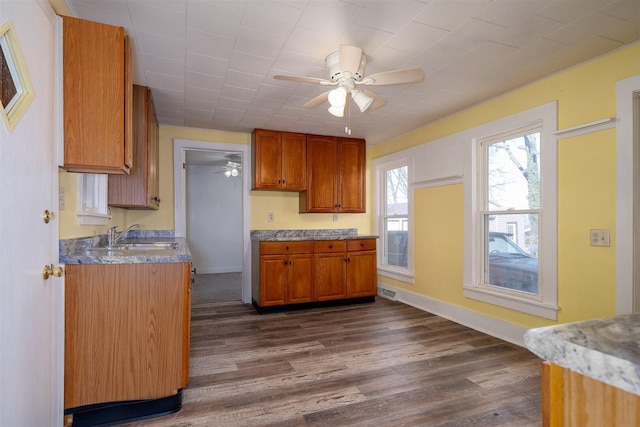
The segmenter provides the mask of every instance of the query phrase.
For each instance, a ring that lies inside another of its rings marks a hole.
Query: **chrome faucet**
[[[116,231],[118,226],[109,227],[107,234],[107,247],[110,247],[114,245],[119,241],[124,238],[129,231],[140,226],[140,224],[133,224],[123,231],[119,233]]]

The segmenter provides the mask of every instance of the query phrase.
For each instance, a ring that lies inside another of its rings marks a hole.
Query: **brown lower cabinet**
[[[543,427],[591,427],[614,426],[640,426],[640,396],[633,394],[549,362],[544,362],[542,366],[542,401]]]
[[[65,342],[64,409],[101,403],[160,398],[176,394],[188,382],[191,279],[191,263],[142,263],[138,264],[101,264],[67,265],[65,269]]]
[[[375,296],[377,289],[376,239],[355,239],[353,240],[326,240],[316,241],[260,242],[254,241],[253,256],[252,293],[255,305],[259,307],[269,307],[295,304],[349,299]]]

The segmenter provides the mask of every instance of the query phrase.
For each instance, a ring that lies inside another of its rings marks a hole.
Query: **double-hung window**
[[[464,284],[465,296],[505,307],[555,320],[557,309],[556,267],[557,263],[556,176],[557,160],[555,132],[555,105],[547,105],[522,114],[520,118],[525,117],[526,123],[518,125],[515,119],[511,122],[508,118],[491,128],[501,127],[506,130],[488,132],[487,136],[475,139],[475,205],[471,222],[473,226],[473,280]]]
[[[407,161],[400,161],[378,166],[380,203],[378,220],[378,224],[380,237],[379,268],[392,277],[397,275],[401,279],[406,280],[412,273],[411,251],[410,218],[409,165]]]

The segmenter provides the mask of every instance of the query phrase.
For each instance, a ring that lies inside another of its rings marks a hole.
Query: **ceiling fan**
[[[325,61],[329,74],[329,79],[284,75],[274,75],[274,79],[295,81],[305,83],[325,85],[338,85],[335,89],[328,91],[312,99],[303,105],[304,108],[313,108],[327,101],[330,103],[329,112],[337,117],[344,117],[345,107],[348,113],[348,96],[349,94],[361,112],[382,107],[386,102],[383,98],[368,90],[359,88],[358,85],[388,85],[419,82],[425,77],[422,68],[417,68],[380,72],[365,77],[364,71],[366,63],[366,56],[360,48],[347,45],[340,45],[339,50],[328,55]]]
[[[227,160],[222,166],[222,169],[213,173],[223,173],[227,177],[234,177],[238,176],[242,168],[242,165],[240,161]],[[229,156],[224,156],[227,157]]]

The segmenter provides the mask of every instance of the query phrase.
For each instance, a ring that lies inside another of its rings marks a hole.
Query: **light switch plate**
[[[599,246],[610,247],[610,231],[607,229],[590,229],[590,242],[591,246]]]

